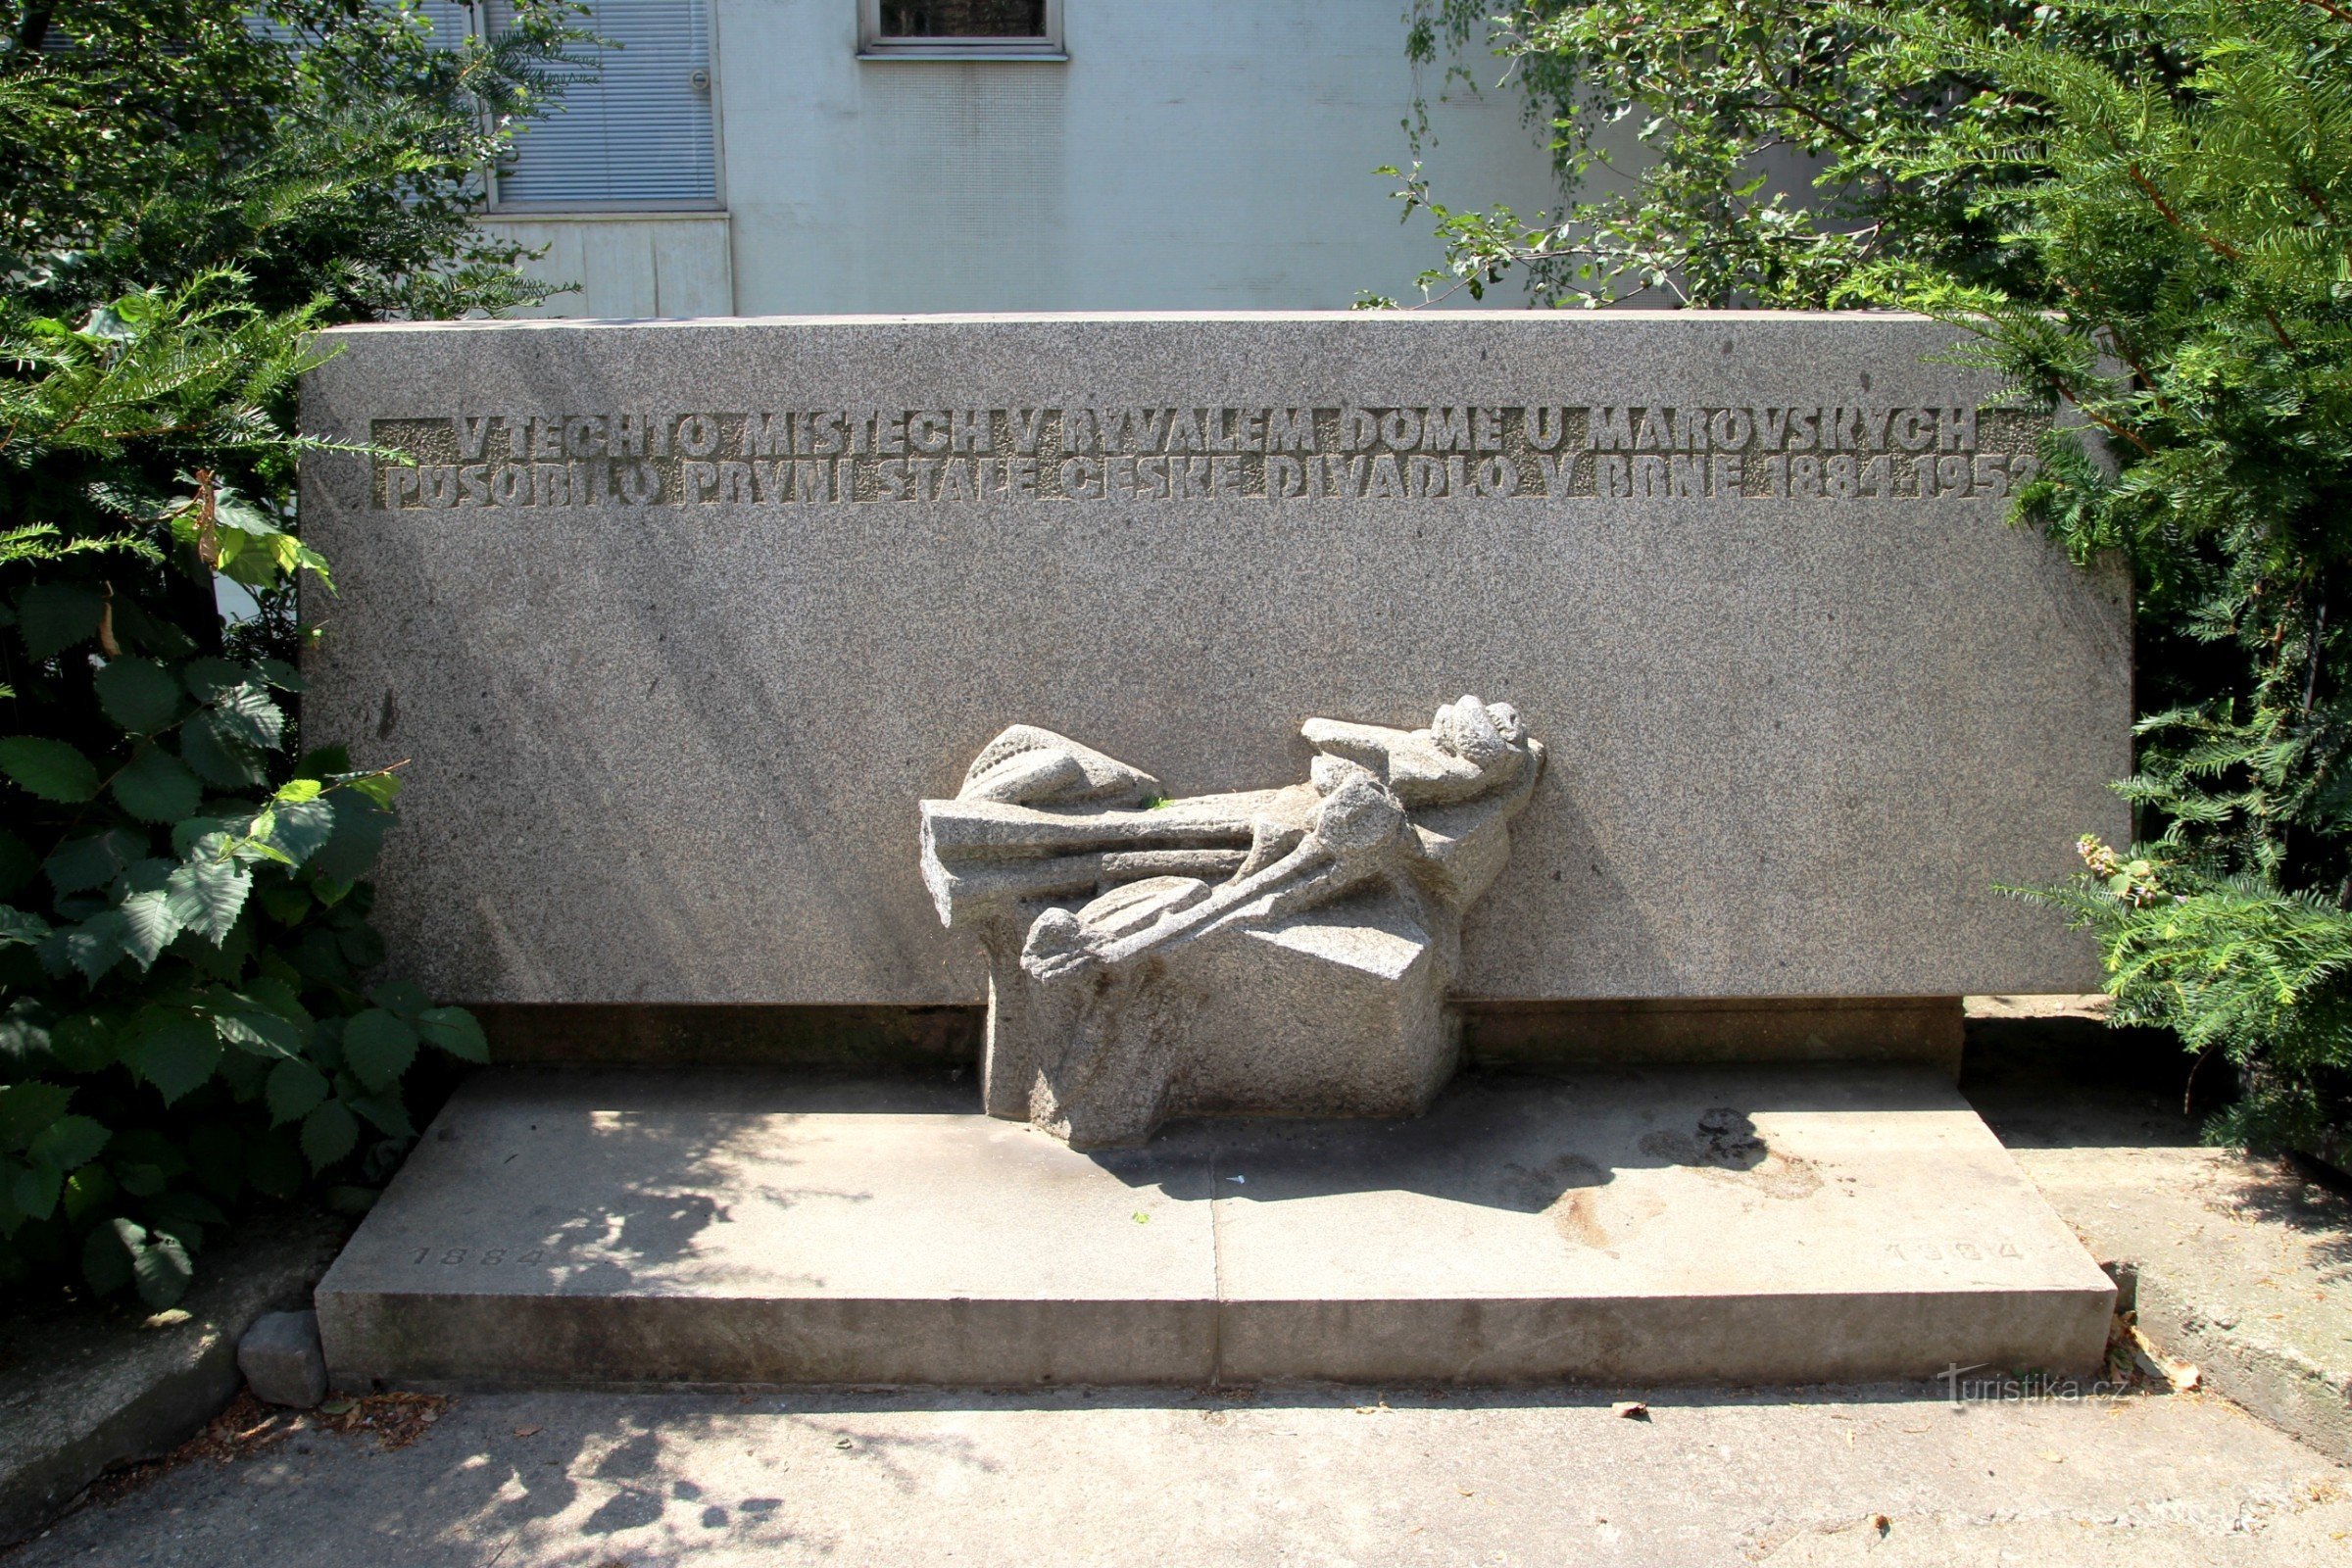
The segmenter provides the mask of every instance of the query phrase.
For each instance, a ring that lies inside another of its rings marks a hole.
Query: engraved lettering
[[[1043,435],[1046,410],[1040,409],[1019,409],[1011,411],[1011,427],[1015,454],[1033,457],[1038,451]]]

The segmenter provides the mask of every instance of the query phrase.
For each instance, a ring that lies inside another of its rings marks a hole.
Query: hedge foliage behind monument
[[[331,569],[294,532],[295,387],[314,328],[349,320],[495,312],[536,297],[512,249],[482,240],[466,223],[509,122],[558,83],[574,33],[561,10],[530,5],[497,47],[436,39],[411,8],[363,0],[117,0],[34,3],[0,10],[0,1290],[131,1290],[158,1308],[184,1291],[204,1237],[245,1202],[321,1189],[335,1201],[363,1204],[413,1135],[402,1087],[421,1053],[485,1055],[475,1020],[382,973],[365,875],[391,822],[397,776],[298,743],[295,578]]]
[[[2101,940],[2118,1022],[2168,1025],[2196,1053],[2236,1062],[2245,1094],[2212,1130],[2224,1139],[2339,1151],[2352,1121],[2352,5],[2335,0],[1535,0],[1493,15],[1490,0],[1415,0],[1410,50],[1431,63],[1442,41],[1489,38],[1525,84],[1572,192],[1560,211],[1535,217],[1448,208],[1416,176],[1403,195],[1435,212],[1450,260],[1426,285],[1476,292],[1515,271],[1544,303],[1912,308],[1969,326],[2020,398],[2080,416],[2049,439],[2044,479],[2021,495],[2018,513],[2081,558],[2121,550],[2140,582],[2140,770],[2120,786],[2138,808],[2142,842],[2123,848],[2084,839],[2079,884],[2040,892]],[[1611,166],[1631,138],[1650,157],[1644,168]]]

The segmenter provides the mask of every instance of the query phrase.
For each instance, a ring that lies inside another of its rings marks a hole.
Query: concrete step
[[[321,1328],[337,1385],[423,1388],[924,1384],[1393,1382],[1785,1383],[1928,1377],[1953,1366],[2088,1374],[2099,1361],[2115,1292],[2107,1279],[1944,1076],[1916,1068],[1611,1069],[1538,1078],[1465,1077],[1426,1116],[1407,1122],[1222,1121],[1177,1124],[1144,1150],[1088,1154],[981,1113],[969,1082],[819,1080],[745,1070],[501,1069],[476,1076],[454,1098],[318,1290]]]

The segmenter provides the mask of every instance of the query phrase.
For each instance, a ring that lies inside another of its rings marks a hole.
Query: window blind
[[[714,136],[710,90],[707,0],[590,0],[582,24],[612,45],[594,52],[596,75],[564,86],[560,107],[517,129],[509,159],[498,171],[499,205],[543,208],[709,205],[715,199]],[[511,0],[490,0],[487,19],[494,32],[513,18]],[[466,8],[442,0],[427,9],[461,13]]]

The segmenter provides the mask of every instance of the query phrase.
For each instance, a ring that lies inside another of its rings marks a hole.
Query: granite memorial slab
[[[942,926],[918,863],[919,802],[954,800],[972,758],[1009,722],[1036,726],[1150,773],[1177,800],[1303,777],[1307,714],[1411,731],[1466,690],[1509,709],[1550,749],[1492,887],[1463,915],[1452,991],[1466,1000],[1876,997],[2086,989],[2097,978],[2091,949],[1994,887],[2066,876],[2079,833],[2123,837],[2130,709],[2129,585],[2006,523],[2010,498],[2035,471],[2040,416],[2000,406],[1988,375],[1947,364],[1948,327],[1895,316],[1385,314],[1300,316],[846,318],[384,325],[334,330],[302,398],[311,434],[380,449],[306,459],[301,516],[343,592],[308,595],[306,734],[374,763],[409,759],[402,819],[375,913],[404,970],[438,996],[470,1003],[972,1004],[988,987],[981,947]]]

